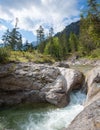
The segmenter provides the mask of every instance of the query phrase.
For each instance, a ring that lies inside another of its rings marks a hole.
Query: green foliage
[[[57,37],[54,37],[53,39],[52,37],[46,45],[44,52],[44,54],[50,55],[56,59],[59,59],[60,61],[62,54],[62,52],[61,47],[59,43],[59,41]]]
[[[40,53],[44,53],[45,45],[46,47],[47,40],[46,40],[42,42],[38,45],[38,50]]]
[[[91,53],[90,57],[93,58],[99,58],[100,60],[100,48],[93,50]]]
[[[9,61],[18,62],[31,62],[42,63],[47,62],[51,63],[55,61],[54,60],[51,56],[41,54],[36,51],[30,51],[32,52],[26,51],[10,51],[10,55],[8,59]]]
[[[83,54],[84,52],[84,55],[91,55],[92,51],[96,49],[96,48],[100,48],[100,3],[99,5],[97,0],[88,0],[88,8],[86,12],[85,17],[82,16],[81,18],[81,22],[80,35],[79,41],[80,43],[80,49]]]
[[[53,42],[51,40],[53,36],[53,32],[54,34],[52,26],[49,30],[49,33],[46,39],[43,37],[45,37],[44,34],[44,30],[41,25],[40,27],[37,31],[37,43],[39,43],[38,48],[38,49],[40,53],[44,53],[45,48],[47,43],[49,42]]]
[[[78,49],[78,40],[79,40],[75,34],[74,33],[70,33],[69,41],[71,52],[76,52]]]
[[[9,61],[10,52],[8,48],[0,48],[0,63],[5,63]]]
[[[65,33],[61,33],[58,37],[52,37],[52,36],[48,39],[40,43],[39,47],[38,48],[38,49],[40,53],[45,53],[43,54],[49,55],[56,59],[57,60],[62,60],[66,59],[70,52],[71,53],[76,53],[74,52],[78,51],[78,44],[79,44],[78,40],[79,40],[78,36],[77,36],[73,33],[70,34],[70,37],[68,37],[66,36],[66,32],[63,32]]]
[[[8,46],[9,44],[10,33],[9,28],[4,34],[2,37],[3,43],[4,41],[4,46]]]
[[[39,29],[37,31],[37,43],[40,43],[44,41],[44,28],[40,25]]]
[[[65,32],[59,36],[59,40],[60,50],[60,57],[63,59],[65,59],[66,55],[69,51],[70,50],[70,46],[68,40],[68,38],[66,36],[66,32]]]
[[[23,50],[26,51],[30,51],[31,53],[34,49],[32,43],[29,43],[27,39],[26,42],[23,46]]]

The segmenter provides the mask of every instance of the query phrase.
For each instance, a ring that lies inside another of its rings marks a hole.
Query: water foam
[[[70,104],[66,107],[65,108],[53,109],[52,111],[52,109],[47,112],[34,113],[30,113],[28,117],[28,121],[24,124],[21,124],[21,129],[24,130],[61,130],[63,128],[67,127],[70,123],[75,117],[76,115],[82,111],[84,107],[83,108],[83,103],[85,99],[86,96],[82,93],[80,91],[78,92],[71,93],[71,100]]]

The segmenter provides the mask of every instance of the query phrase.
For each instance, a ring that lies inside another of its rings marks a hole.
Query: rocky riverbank
[[[63,62],[66,63],[69,65],[89,65],[96,66],[100,66],[100,59],[91,59],[83,58],[79,58],[77,59],[76,57],[72,57],[67,60]]]

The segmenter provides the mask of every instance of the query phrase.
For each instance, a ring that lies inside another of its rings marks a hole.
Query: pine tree
[[[49,30],[49,38],[51,38],[53,36],[54,32],[54,30],[52,26]]]
[[[5,46],[9,46],[12,48],[10,49],[17,50],[21,50],[22,48],[22,36],[18,30],[19,28],[17,26],[18,22],[18,18],[16,18],[16,21],[15,26],[10,32],[8,29],[2,37],[2,41],[3,40]]]
[[[80,45],[80,49],[82,52],[83,53],[87,55],[88,54],[89,54],[95,49],[99,47],[100,47],[100,3],[99,5],[97,0],[89,0],[87,1],[88,5],[88,9],[84,12],[86,12],[85,16],[82,16],[81,19],[80,34],[80,39],[79,37]]]
[[[37,44],[38,44],[44,41],[44,28],[40,25],[39,29],[37,31]]]
[[[95,45],[95,47],[100,47],[100,41],[99,43],[100,39],[100,2],[99,4],[97,0],[88,0],[88,16],[87,14],[89,25],[89,34]]]
[[[27,39],[23,47],[24,52],[25,51],[29,51],[32,52],[34,48],[31,42],[30,44]]]
[[[69,41],[71,52],[75,52],[78,51],[78,40],[77,36],[73,33],[70,33]]]
[[[60,54],[63,60],[64,59],[65,59],[67,54],[68,54],[70,47],[69,49],[69,44],[68,40],[66,36],[66,32],[65,32],[59,36],[59,44],[61,49],[60,50]]]
[[[13,50],[21,50],[22,44],[22,37],[20,33],[18,32],[16,28],[13,28],[11,32],[10,31],[9,41],[10,45]]]
[[[18,32],[16,28],[13,28],[12,31],[7,30],[2,37],[2,39],[4,43],[5,46],[9,46],[12,48],[10,49],[17,50],[21,50],[22,48],[22,37],[20,33]]]
[[[7,31],[3,34],[2,39],[2,40],[4,44],[4,46],[8,46],[9,45],[9,41],[10,33],[8,28]]]

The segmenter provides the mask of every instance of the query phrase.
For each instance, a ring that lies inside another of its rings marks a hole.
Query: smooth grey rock
[[[87,91],[87,98],[85,106],[86,105],[87,105],[91,103],[99,98],[100,98],[100,67],[98,67],[100,66],[96,67],[90,71],[88,73],[86,77]]]
[[[55,81],[60,74],[61,76],[61,74],[58,68],[50,67],[46,65],[44,67],[44,65],[29,63],[20,63],[16,64],[10,64],[2,66],[0,66],[0,101],[0,106],[5,105],[9,105],[18,104],[22,102],[47,102],[45,98],[46,97],[41,96],[41,89],[45,87],[47,84],[55,82]]]
[[[67,62],[57,62],[53,65],[56,67],[60,67],[69,68],[69,66]]]
[[[91,104],[84,108],[84,109],[71,123],[68,128],[64,129],[65,130],[100,130],[100,97],[99,99],[95,101]]]
[[[71,69],[64,68],[44,65],[44,64],[24,63],[11,63],[11,64],[0,66],[0,105],[9,105],[18,104],[24,102],[48,102],[52,104],[56,105],[59,107],[63,107],[67,105],[69,101],[69,96],[71,91],[75,89],[81,89],[82,83],[84,79],[84,77],[82,73],[78,71]]]
[[[82,72],[72,69],[59,68],[61,73],[64,77],[65,78],[67,85],[67,89],[66,87],[67,91],[67,92],[71,92],[72,90],[81,89],[84,82],[85,77],[84,76]]]
[[[46,100],[47,101],[52,104],[56,105],[60,107],[62,107],[66,106],[69,102],[69,96],[66,90],[66,86],[67,84],[65,78],[62,76],[58,76],[58,78],[52,83],[46,85],[41,91],[44,96],[45,96]]]

